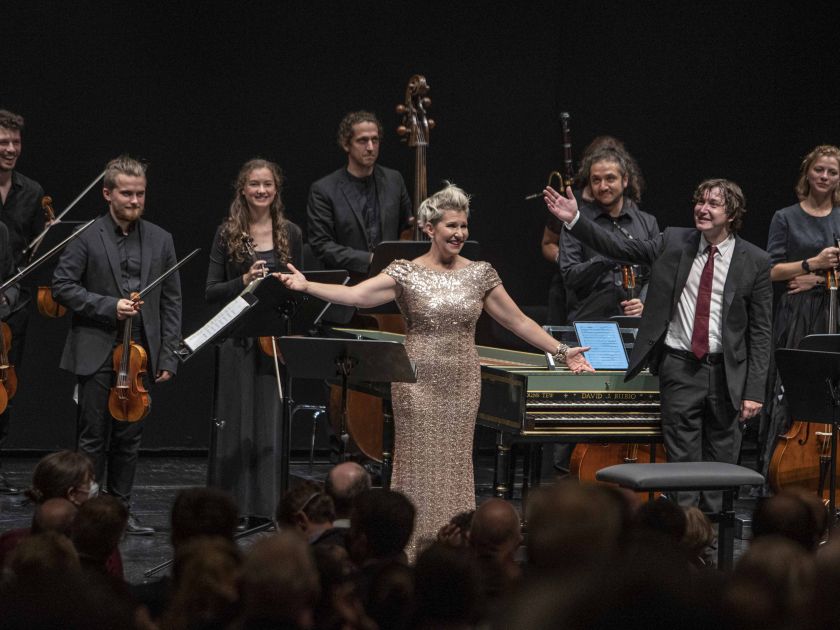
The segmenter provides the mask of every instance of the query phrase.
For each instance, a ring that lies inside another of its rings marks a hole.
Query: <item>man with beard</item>
[[[583,244],[567,230],[560,230],[559,263],[566,292],[568,322],[602,320],[617,315],[640,316],[643,311],[649,273],[648,267],[632,266],[633,273],[638,276],[635,296],[628,295],[623,282],[625,265]],[[640,210],[629,194],[628,184],[630,171],[625,153],[612,148],[603,148],[592,153],[582,165],[581,179],[587,183],[593,200],[581,204],[580,211],[586,218],[621,238],[630,239],[649,239],[659,235],[659,228],[655,217]]]
[[[177,347],[181,330],[181,294],[179,277],[175,273],[142,299],[142,306],[128,298],[132,292],[140,291],[177,262],[171,234],[141,218],[145,205],[146,179],[144,166],[125,155],[109,161],[105,171],[103,194],[109,210],[64,250],[54,272],[52,297],[73,312],[71,327],[59,366],[77,375],[79,414],[78,450],[93,459],[97,481],[104,479],[107,467],[106,490],[129,507],[142,431],[143,422],[124,422],[113,419],[108,410],[108,396],[115,376],[112,364],[112,353],[122,337],[123,327],[130,324],[132,340],[144,348],[148,357],[148,371],[157,383],[168,381],[175,374],[177,359],[166,347]],[[134,515],[130,515],[127,532],[133,534],[153,534],[154,530],[139,523]]]
[[[401,231],[407,226],[412,215],[411,201],[400,173],[376,164],[382,133],[382,125],[373,113],[362,111],[348,113],[339,125],[338,144],[347,155],[347,165],[313,183],[311,187],[307,204],[307,240],[314,253],[328,269],[345,269],[363,277],[367,273],[375,246],[382,241],[398,239]]]
[[[7,250],[10,258],[15,264],[22,265],[28,256],[23,249],[45,228],[44,213],[40,205],[45,193],[40,184],[15,170],[22,146],[21,136],[24,125],[23,117],[7,110],[0,110],[0,220],[8,230]],[[29,293],[24,288],[14,305],[6,304],[0,313],[10,328],[13,340],[9,353],[10,365],[19,367],[22,359],[28,316]],[[0,416],[0,448],[8,432],[10,421],[10,405]],[[17,493],[17,489],[12,487],[0,469],[0,493]],[[0,271],[4,275],[12,269],[4,266]]]

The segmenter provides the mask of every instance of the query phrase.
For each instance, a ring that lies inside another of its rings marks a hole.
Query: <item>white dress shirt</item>
[[[665,345],[671,348],[691,352],[691,343],[697,299],[702,272],[708,258],[708,250],[709,244],[701,234],[699,246],[675,313],[669,324]],[[735,237],[731,233],[727,239],[717,245],[710,306],[709,329],[709,353],[719,353],[723,351],[722,340],[722,313],[724,288],[734,249]]]

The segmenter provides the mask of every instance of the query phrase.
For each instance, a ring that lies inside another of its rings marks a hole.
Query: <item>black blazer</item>
[[[222,224],[216,230],[210,254],[205,290],[205,300],[209,303],[222,306],[236,297],[245,287],[242,277],[251,266],[252,261],[236,262],[229,257],[226,245],[222,242],[221,235]],[[291,263],[298,269],[302,269],[302,239],[300,227],[291,222],[287,221]]]
[[[763,250],[736,236],[734,250],[724,288],[724,300],[722,318],[722,342],[727,383],[732,404],[739,409],[742,399],[764,403],[766,382],[771,350],[772,292],[769,255]],[[669,324],[674,315],[699,246],[701,233],[694,228],[669,228],[655,238],[644,240],[619,239],[596,226],[582,215],[571,232],[578,239],[605,254],[623,262],[650,264],[652,268],[646,302],[625,380],[632,378],[647,365],[656,373]]]
[[[362,207],[345,175],[346,167],[342,168],[313,183],[310,189],[307,205],[307,240],[316,255],[328,269],[344,269],[365,275],[369,269],[371,247],[364,225]],[[401,231],[407,226],[412,213],[411,203],[402,175],[397,171],[376,165],[374,171],[381,223],[382,240],[397,240]]]
[[[10,244],[9,232],[5,224],[0,223],[0,281],[4,281],[11,277],[15,274],[14,258]],[[5,291],[5,302],[0,303],[0,318],[7,318],[18,302],[19,288],[17,284],[14,284]]]
[[[103,365],[114,346],[120,329],[116,315],[116,303],[123,296],[119,252],[107,230],[114,230],[114,223],[107,212],[81,235],[70,243],[62,253],[53,275],[52,294],[55,300],[73,312],[71,325],[59,366],[80,376],[93,374]],[[181,293],[179,276],[177,272],[143,298],[142,320],[149,353],[149,371],[153,377],[159,369],[175,373],[178,365],[177,357],[162,346],[177,349],[181,333]],[[144,288],[177,262],[172,236],[159,227],[140,218],[137,228],[140,232],[142,261],[140,284]]]

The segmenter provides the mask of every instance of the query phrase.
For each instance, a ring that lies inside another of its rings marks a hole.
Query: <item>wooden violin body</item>
[[[37,289],[37,310],[41,315],[52,318],[58,318],[63,317],[66,313],[66,308],[55,301],[52,297],[51,287],[47,286],[39,286]]]
[[[65,307],[57,303],[52,297],[51,287],[47,286],[39,286],[37,289],[37,309],[40,314],[52,318],[59,318],[65,315],[66,311]],[[54,211],[52,205],[52,198],[48,196],[43,196],[41,203],[44,214],[45,223],[49,226],[56,220]]]
[[[570,475],[582,481],[602,483],[597,481],[595,475],[599,470],[613,465],[633,463],[666,463],[667,457],[663,444],[656,444],[654,448],[654,459],[651,460],[650,451],[651,446],[644,444],[610,443],[579,443],[574,448],[570,463]],[[647,493],[636,493],[647,497]]]
[[[127,318],[124,322],[123,342],[114,349],[113,358],[113,367],[115,374],[115,381],[110,391],[108,402],[109,411],[114,419],[129,422],[137,422],[146,417],[150,411],[151,398],[143,382],[143,376],[147,370],[148,357],[144,348],[131,340],[132,318]],[[136,303],[139,299],[139,294],[131,297]]]
[[[16,392],[18,383],[16,373],[14,366],[10,363],[8,354],[12,341],[12,335],[10,327],[4,322],[0,322],[0,413],[4,412],[10,399],[13,398]]]

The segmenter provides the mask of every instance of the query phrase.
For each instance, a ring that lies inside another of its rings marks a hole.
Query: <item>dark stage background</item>
[[[690,196],[703,177],[725,176],[742,184],[750,207],[743,235],[764,246],[772,212],[794,201],[793,187],[800,158],[816,143],[840,142],[840,102],[836,81],[836,12],[829,3],[759,2],[557,2],[550,4],[475,2],[238,2],[216,7],[215,3],[26,2],[3,2],[1,106],[21,113],[28,119],[19,170],[41,182],[61,210],[117,154],[125,152],[150,160],[147,218],[172,232],[180,254],[202,246],[202,255],[183,272],[185,335],[213,314],[203,301],[206,256],[214,230],[227,211],[238,166],[255,155],[277,160],[289,177],[283,194],[290,217],[302,226],[309,183],[345,162],[334,140],[337,123],[347,111],[364,108],[377,112],[387,127],[380,162],[401,170],[411,186],[412,154],[397,140],[395,105],[402,101],[408,76],[422,72],[431,84],[432,116],[438,121],[428,152],[430,192],[448,178],[474,194],[471,232],[519,304],[543,304],[552,268],[540,257],[539,244],[546,213],[541,201],[523,202],[524,195],[541,190],[550,171],[561,166],[558,112],[570,110],[575,155],[594,135],[610,133],[623,139],[640,164],[649,185],[642,207],[658,216],[660,225],[691,225]],[[68,322],[33,318],[8,447],[47,449],[72,446],[74,438],[73,379],[56,368]],[[201,448],[207,445],[212,385],[212,351],[183,366],[175,383],[158,389],[144,440],[145,448]],[[96,190],[67,219],[93,218],[105,205]]]

